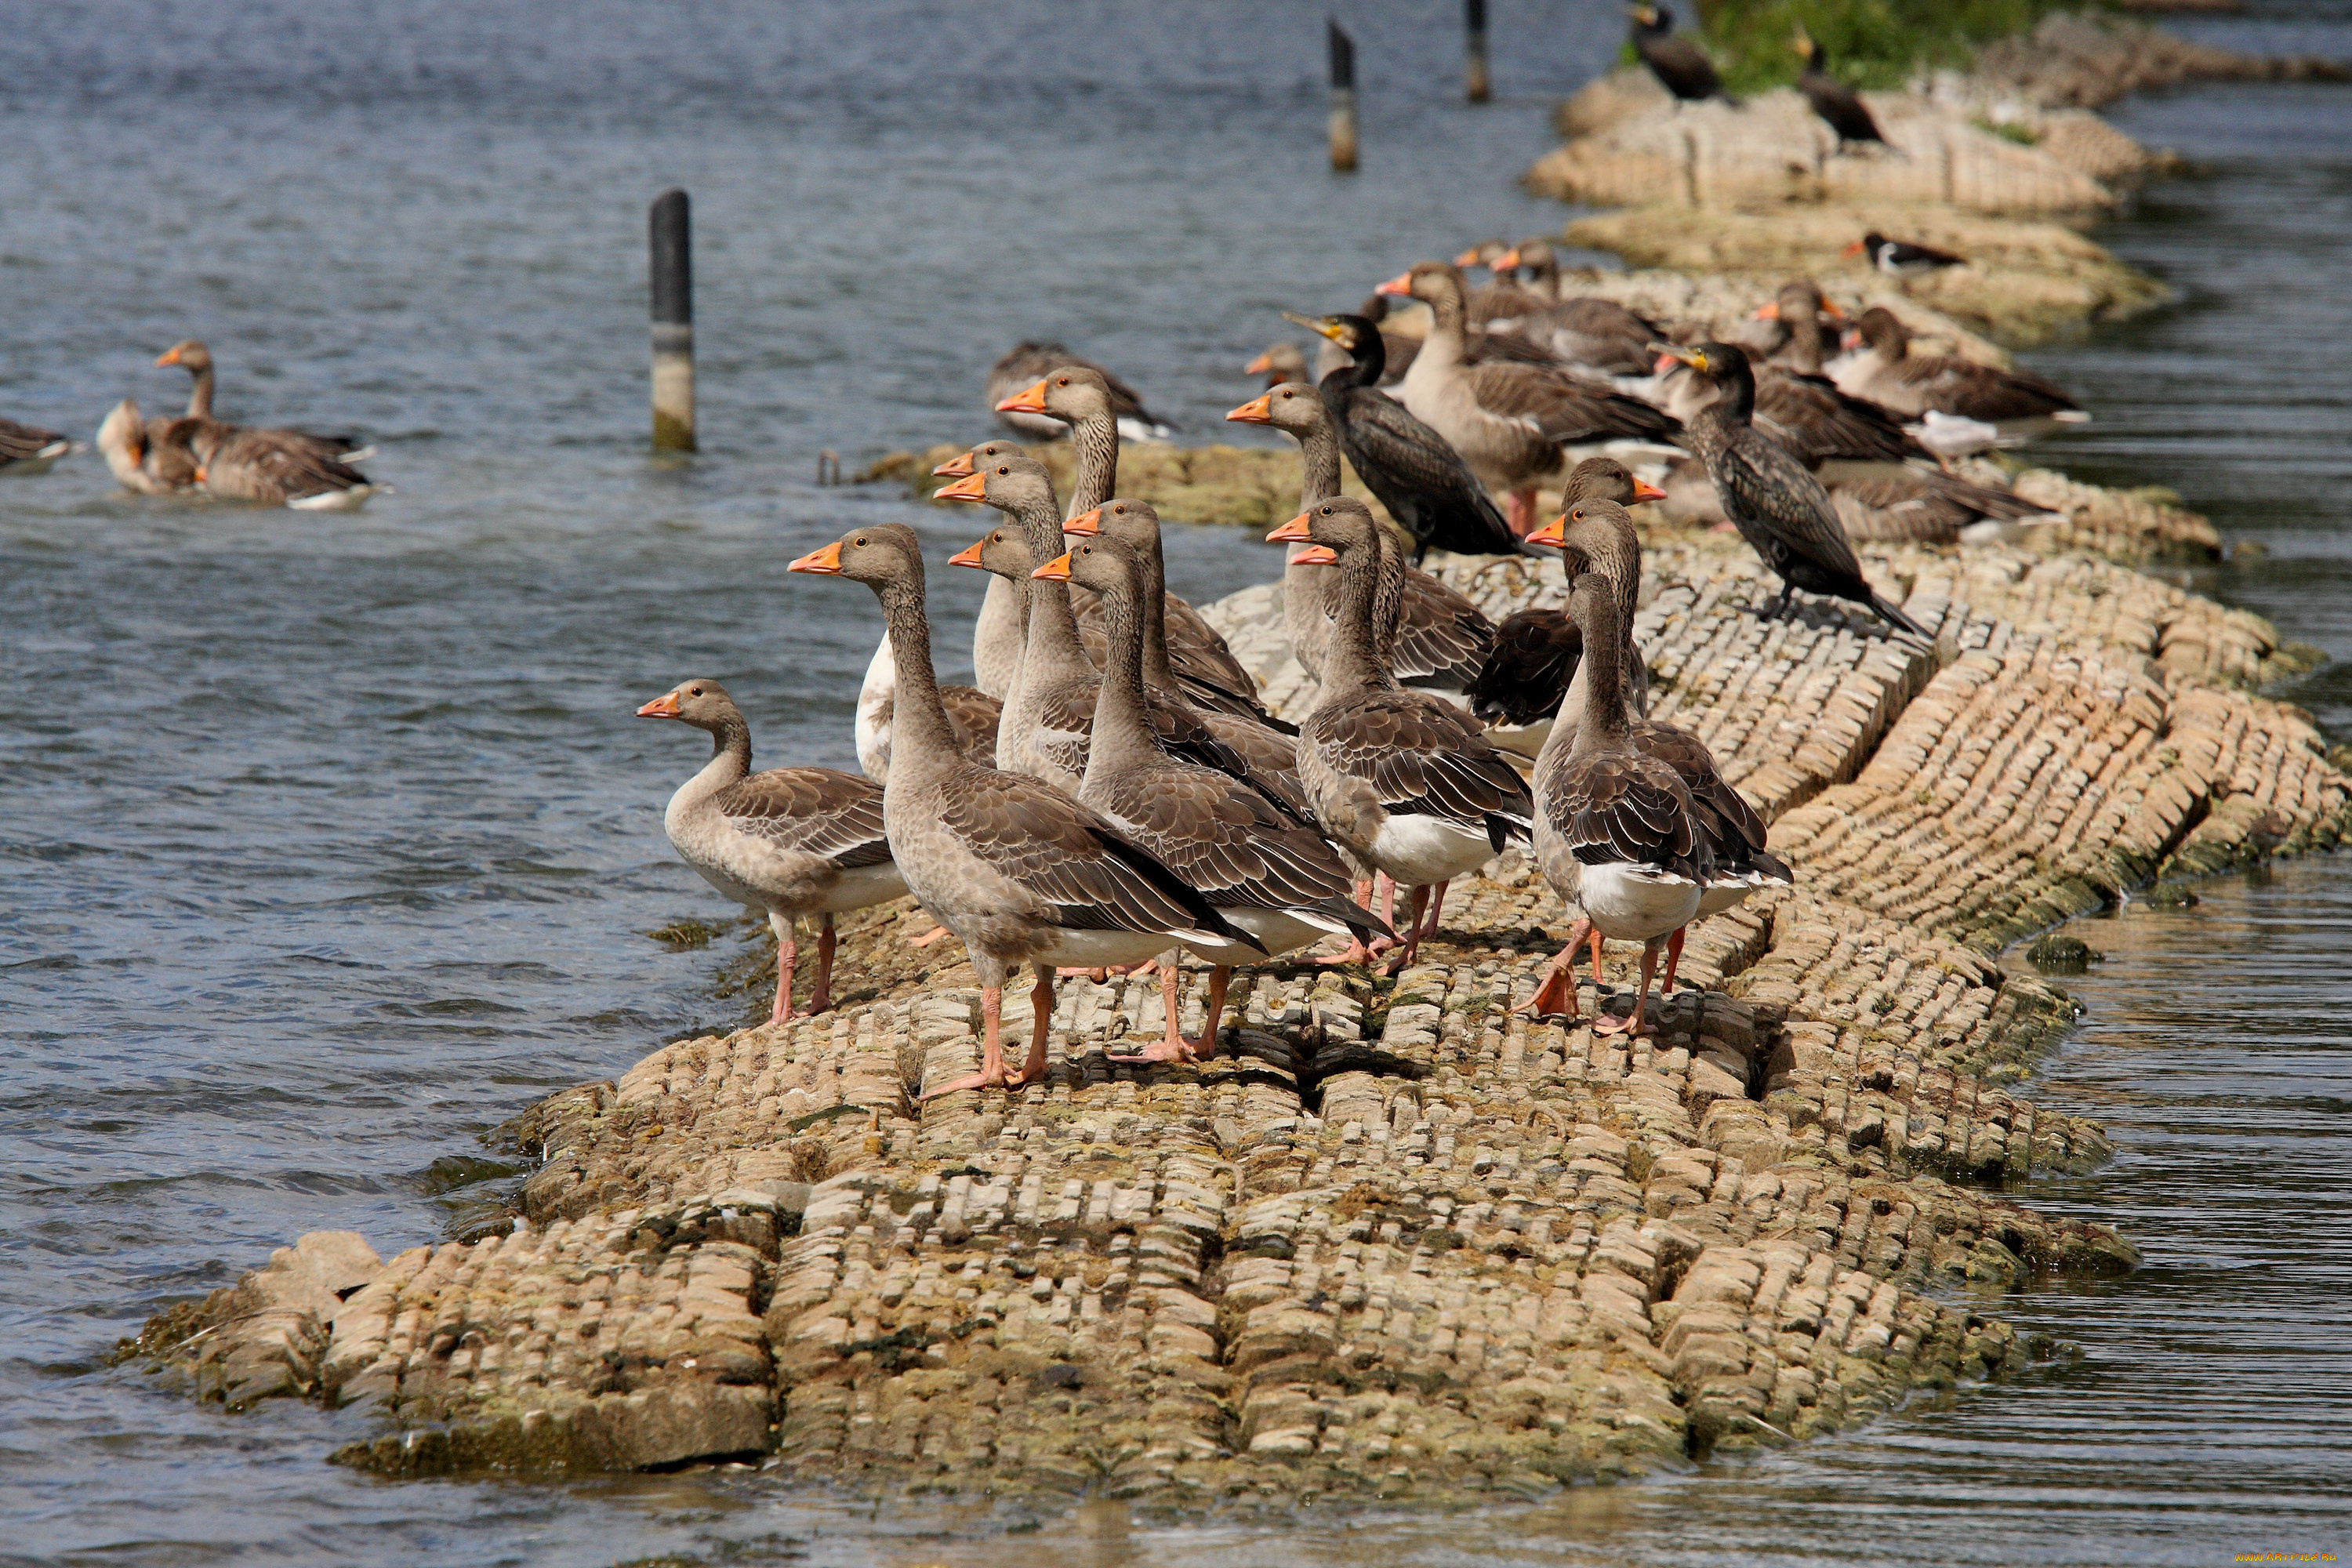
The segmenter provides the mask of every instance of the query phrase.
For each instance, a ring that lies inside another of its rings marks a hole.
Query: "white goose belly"
[[[1695,918],[1699,909],[1701,888],[1696,880],[1637,863],[1618,862],[1602,865],[1584,864],[1580,874],[1577,901],[1593,924],[1607,937],[1617,940],[1647,942],[1676,930]]]
[[[1389,814],[1384,817],[1369,847],[1369,859],[1400,884],[1412,887],[1432,884],[1468,874],[1495,856],[1492,843],[1483,829],[1475,830],[1447,819],[1420,814]]]

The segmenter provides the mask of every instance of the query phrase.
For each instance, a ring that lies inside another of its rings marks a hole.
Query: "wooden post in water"
[[[1465,68],[1467,100],[1475,105],[1488,102],[1491,97],[1491,80],[1488,64],[1486,39],[1487,21],[1486,0],[1465,0],[1466,22]]]
[[[1333,16],[1327,16],[1331,95],[1328,131],[1330,165],[1335,173],[1353,173],[1358,169],[1358,133],[1353,43]]]
[[[653,444],[656,450],[694,451],[696,447],[689,202],[685,190],[672,187],[656,197],[650,208],[650,301],[652,366]]]

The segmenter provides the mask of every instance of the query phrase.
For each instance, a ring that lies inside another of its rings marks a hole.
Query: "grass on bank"
[[[1922,68],[1967,66],[1980,45],[2024,32],[2054,10],[2080,8],[2065,0],[1696,0],[1696,18],[1688,5],[1676,6],[1678,30],[1696,30],[1732,93],[1745,95],[1794,81],[1800,63],[1790,46],[1800,24],[1823,47],[1833,75],[1852,87],[1877,89],[1898,89]]]

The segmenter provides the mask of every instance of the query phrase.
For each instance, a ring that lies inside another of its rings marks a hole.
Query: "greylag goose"
[[[1163,441],[1174,435],[1174,428],[1145,409],[1134,389],[1099,364],[1075,355],[1059,342],[1024,341],[992,366],[986,391],[987,401],[1002,421],[1015,431],[1035,439],[1054,440],[1066,434],[1066,426],[1033,409],[1007,405],[1018,391],[1065,367],[1082,367],[1098,375],[1108,392],[1118,433],[1131,440]]]
[[[1827,54],[1801,25],[1795,33],[1791,47],[1803,62],[1796,85],[1818,116],[1837,136],[1837,151],[1842,153],[1853,145],[1866,143],[1887,144],[1869,110],[1853,89],[1828,74]]]
[[[1162,624],[1155,611],[1165,600],[1160,522],[1155,510],[1139,499],[1116,498],[1103,505],[1069,520],[1064,526],[1066,535],[1075,538],[1107,537],[1118,542],[1135,556],[1148,591],[1142,617],[1140,654],[1145,681],[1156,702],[1189,708],[1199,723],[1248,765],[1247,781],[1304,820],[1309,813],[1296,769],[1296,727],[1261,710],[1249,714],[1202,707],[1191,701],[1188,691],[1171,671]],[[1099,668],[1108,671],[1117,650],[1106,618],[1097,618],[1107,636]]]
[[[908,890],[886,840],[882,789],[864,778],[824,767],[789,767],[752,773],[750,729],[739,707],[714,679],[691,679],[636,709],[638,717],[677,720],[712,734],[711,761],[673,795],[663,817],[666,833],[681,858],[722,894],[744,905],[764,910],[778,942],[778,985],[770,1022],[781,1025],[791,1019],[799,921],[811,915],[820,918],[818,971],[808,1011],[820,1014],[830,1005],[830,982],[835,946],[835,915],[903,897]]]
[[[180,367],[193,377],[186,417],[214,421],[215,364],[207,345],[200,340],[187,339],[168,349],[153,362],[156,368]],[[353,463],[373,455],[373,447],[365,448],[352,437],[321,434],[295,428],[270,430],[273,436],[310,446],[328,458]]]
[[[1735,909],[1759,887],[1793,881],[1788,867],[1768,852],[1766,826],[1751,805],[1724,779],[1706,746],[1687,731],[1638,716],[1640,684],[1633,676],[1639,659],[1631,638],[1629,612],[1638,596],[1641,550],[1631,520],[1614,501],[1598,500],[1577,502],[1532,540],[1564,550],[1572,588],[1582,574],[1598,575],[1611,591],[1612,619],[1620,633],[1617,661],[1626,698],[1628,736],[1635,749],[1672,768],[1685,786],[1709,864],[1695,920]],[[1587,701],[1582,664],[1563,696],[1546,749],[1558,762],[1573,751]],[[1679,929],[1667,940],[1667,964],[1661,994],[1671,994],[1684,937]],[[1544,757],[1538,753],[1538,795]]]
[[[1513,612],[1497,628],[1491,651],[1467,694],[1472,713],[1488,726],[1489,738],[1504,748],[1532,758],[1539,754],[1580,663],[1581,633],[1563,607],[1539,607]],[[1622,537],[1615,542],[1611,560],[1599,569],[1619,588],[1618,613],[1629,632],[1622,665],[1628,681],[1627,700],[1636,713],[1647,711],[1646,666],[1629,638],[1639,587],[1640,542],[1627,518]],[[1572,508],[1586,500],[1608,500],[1620,507],[1665,499],[1664,491],[1639,479],[1612,458],[1586,458],[1569,477],[1564,491],[1564,506]],[[1553,543],[1548,529],[1530,536],[1530,542]]]
[[[1931,410],[1992,423],[2004,437],[2017,437],[2089,418],[2062,389],[2042,377],[1978,363],[1954,356],[1910,355],[1910,332],[1890,310],[1875,306],[1862,316],[1846,337],[1860,349],[1833,369],[1833,379],[1843,391],[1915,416]]]
[[[1685,430],[1692,448],[1703,461],[1727,516],[1783,585],[1773,613],[1785,615],[1795,589],[1843,599],[1866,606],[1886,622],[1924,639],[1927,631],[1868,585],[1827,494],[1818,479],[1787,451],[1753,429],[1755,383],[1744,352],[1728,344],[1710,342],[1694,348],[1659,347],[1728,394],[1707,405]]]
[[[1424,262],[1380,286],[1382,291],[1421,299],[1432,307],[1433,325],[1399,389],[1399,401],[1454,446],[1485,484],[1509,493],[1508,522],[1516,537],[1533,529],[1535,490],[1568,467],[1567,447],[1612,439],[1659,440],[1677,427],[1669,416],[1639,400],[1578,378],[1565,368],[1493,361],[1474,364],[1465,359],[1463,287],[1458,270],[1444,262]]]
[[[1244,374],[1262,377],[1267,389],[1288,383],[1302,383],[1310,381],[1308,363],[1304,354],[1295,343],[1285,342],[1272,345],[1250,361],[1244,370]]]
[[[1711,862],[1688,788],[1675,768],[1637,748],[1632,738],[1617,658],[1622,638],[1609,584],[1587,574],[1571,586],[1568,607],[1583,637],[1582,712],[1574,728],[1558,722],[1536,768],[1535,856],[1540,869],[1559,897],[1579,911],[1567,944],[1553,960],[1544,981],[1522,1009],[1542,1016],[1578,1016],[1573,972],[1580,949],[1590,935],[1642,942],[1643,949],[1637,1001],[1630,1017],[1597,1020],[1594,1032],[1643,1034],[1648,990],[1662,942],[1696,917]]]
[[[1160,859],[1248,937],[1247,943],[1185,944],[1213,964],[1205,1028],[1198,1042],[1181,1037],[1172,953],[1160,963],[1167,1025],[1162,1040],[1139,1055],[1111,1058],[1120,1062],[1196,1061],[1214,1056],[1224,1000],[1234,964],[1296,950],[1328,935],[1351,935],[1358,943],[1394,933],[1349,900],[1349,877],[1338,854],[1311,824],[1279,811],[1256,790],[1222,773],[1171,758],[1160,750],[1144,694],[1145,629],[1138,607],[1151,596],[1143,562],[1119,541],[1108,535],[1083,539],[1034,573],[1039,580],[1083,583],[1103,602],[1111,640],[1078,798]]]
[[[1484,327],[1496,322],[1513,322],[1548,310],[1556,301],[1550,298],[1521,287],[1517,277],[1516,253],[1508,244],[1496,238],[1466,248],[1453,259],[1456,268],[1486,268],[1492,275],[1489,284],[1465,291],[1465,316],[1472,326]]]
[[[887,784],[897,676],[887,639],[878,646],[862,683],[854,722],[855,744],[862,770],[877,785]],[[993,760],[998,725],[1003,705],[1000,700],[971,686],[952,685],[941,688],[941,698],[964,753],[973,760]]]
[[[1466,714],[1433,695],[1399,687],[1378,656],[1376,599],[1395,586],[1384,583],[1377,523],[1361,503],[1339,496],[1319,501],[1268,535],[1271,541],[1317,544],[1334,553],[1340,578],[1339,610],[1316,704],[1298,738],[1299,771],[1320,825],[1360,860],[1412,889],[1410,931],[1397,963],[1410,965],[1422,940],[1435,930],[1446,883],[1498,854],[1508,838],[1529,831],[1532,803],[1525,782]]]
[[[72,439],[56,431],[0,418],[0,476],[27,477],[46,472],[58,458],[72,451]]]
[[[1026,629],[1022,671],[998,724],[997,766],[1038,777],[1074,792],[1084,771],[1099,677],[1080,646],[1064,584],[1028,580],[1034,564],[1062,551],[1062,528],[1048,474],[1034,459],[1011,455],[936,493],[938,499],[983,502],[1009,514],[1019,527],[1003,542],[995,535],[956,557],[959,563],[1014,574],[1023,586]],[[1156,696],[1152,707],[1164,745],[1173,753],[1242,777],[1248,765],[1210,731],[1192,709]],[[1017,566],[990,561],[985,548],[992,542],[1016,543],[1025,553]]]
[[[899,691],[890,781],[883,792],[885,832],[895,861],[918,901],[963,942],[981,982],[984,1031],[980,1072],[924,1091],[923,1100],[961,1089],[1035,1083],[1044,1079],[1056,967],[1140,964],[1172,945],[1249,940],[1170,869],[1095,811],[1053,785],[964,759],[940,700],[931,655],[919,546],[911,528],[885,524],[860,530],[790,563],[789,571],[847,576],[875,589],[889,626]],[[1009,969],[1025,961],[1035,969],[1033,1034],[1027,1058],[1018,1072],[1007,1072],[1001,1044],[1001,992]]]
[[[1865,256],[1871,268],[1887,276],[1906,279],[1925,275],[1945,268],[1969,265],[1967,258],[1916,243],[1891,239],[1874,231],[1844,247],[1842,256]]]
[[[1309,318],[1285,312],[1286,318],[1310,328],[1346,352],[1351,360],[1324,376],[1318,388],[1349,462],[1367,487],[1414,541],[1416,562],[1433,548],[1474,554],[1509,553],[1517,550],[1516,535],[1468,464],[1443,435],[1378,387],[1387,363],[1388,342],[1370,320],[1354,314]]]
[[[127,491],[152,495],[185,493],[195,489],[198,466],[189,442],[199,422],[186,419],[144,420],[134,400],[125,398],[117,403],[102,422],[94,441],[114,478]]]
[[[1406,563],[1383,531],[1383,553],[1398,553],[1394,564],[1402,577],[1394,623],[1380,629],[1391,671],[1401,684],[1455,696],[1473,679],[1493,640],[1494,626],[1468,598],[1433,576]],[[1287,384],[1227,414],[1229,421],[1269,425],[1298,440],[1303,455],[1302,509],[1340,493],[1340,443],[1329,405],[1319,390]],[[1302,667],[1318,681],[1333,615],[1328,595],[1336,575],[1323,567],[1299,564],[1293,551],[1284,576],[1285,632]]]
[[[1689,39],[1674,36],[1674,19],[1670,9],[1639,4],[1626,8],[1633,24],[1630,39],[1642,59],[1679,104],[1717,98],[1734,103],[1706,54]]]
[[[991,578],[973,630],[972,660],[977,689],[1002,702],[1010,698],[1021,663],[1024,622],[1021,593],[1000,578]],[[1000,440],[982,444],[934,468],[933,476],[961,479],[1008,455],[1028,456],[1017,444]],[[887,634],[877,650],[877,658],[889,646]]]
[[[1072,499],[1065,515],[1070,518],[1102,506],[1116,494],[1120,431],[1111,389],[1100,372],[1080,364],[1061,366],[1010,398],[1003,404],[1066,424],[1071,428],[1076,460]],[[1173,672],[1199,706],[1264,718],[1256,700],[1255,682],[1221,637],[1188,603],[1163,590],[1163,621]],[[1091,592],[1079,591],[1068,595],[1081,627],[1092,624],[1097,613]]]
[[[234,426],[209,420],[192,420],[191,449],[197,459],[197,482],[209,493],[227,499],[254,501],[307,510],[356,511],[373,495],[389,489],[320,447],[314,438],[298,432]]]
[[[1543,303],[1517,324],[1518,334],[1544,347],[1567,363],[1615,376],[1646,376],[1652,368],[1646,345],[1663,335],[1656,324],[1622,304],[1602,298],[1563,294],[1559,261],[1548,241],[1533,237],[1504,255],[1496,265],[1507,268],[1526,267],[1532,271],[1531,294]]]

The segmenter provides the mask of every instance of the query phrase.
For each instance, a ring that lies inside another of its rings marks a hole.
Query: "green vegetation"
[[[1824,49],[1832,75],[1852,87],[1877,89],[1899,88],[1921,68],[1964,67],[1984,43],[2026,31],[2052,11],[2073,8],[2063,0],[1696,0],[1697,29],[1730,91],[1742,95],[1792,82],[1801,64],[1790,45],[1801,24]],[[1678,18],[1685,28],[1693,26],[1688,7],[1680,7]]]

